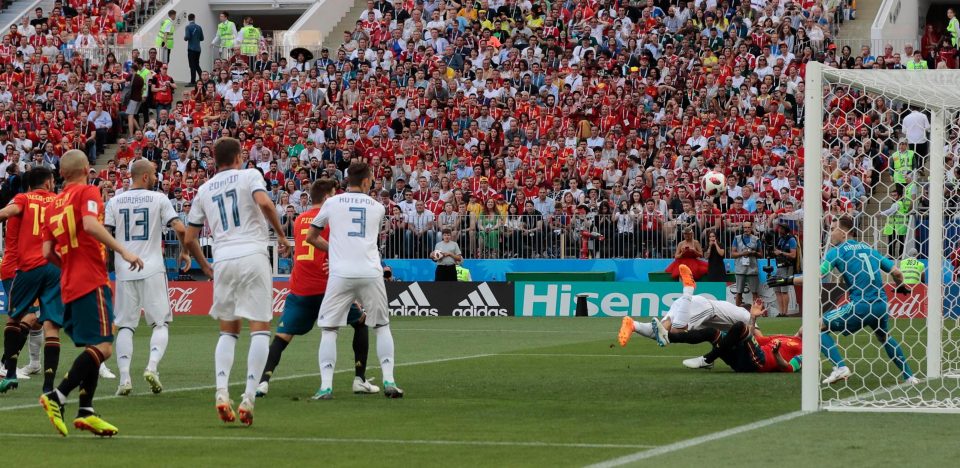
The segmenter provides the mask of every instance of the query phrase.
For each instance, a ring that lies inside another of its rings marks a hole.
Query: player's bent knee
[[[112,343],[108,343],[100,343],[93,346],[95,348],[100,351],[103,356],[104,360],[108,359],[112,356],[113,348]]]

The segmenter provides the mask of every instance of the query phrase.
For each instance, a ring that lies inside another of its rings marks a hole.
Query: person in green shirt
[[[954,48],[958,48],[958,43],[960,43],[960,20],[957,19],[955,11],[953,8],[948,8],[947,13],[948,20],[948,24],[946,29],[950,36],[951,43]]]
[[[175,20],[177,13],[174,9],[167,12],[167,18],[163,20],[155,41],[155,46],[161,50],[161,60],[165,63],[169,63],[174,44],[175,24]]]
[[[906,258],[900,261],[899,268],[903,274],[903,284],[911,287],[917,284],[924,282],[925,278],[925,267],[923,263],[917,259],[918,251],[912,248],[908,252]]]

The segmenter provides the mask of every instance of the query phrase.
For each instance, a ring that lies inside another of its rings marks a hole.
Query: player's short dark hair
[[[25,178],[28,186],[31,189],[36,189],[42,187],[48,180],[53,179],[54,175],[52,171],[45,167],[36,167],[28,171]]]
[[[355,161],[350,164],[347,175],[347,182],[348,186],[356,187],[360,187],[363,181],[367,179],[371,176],[371,171],[370,167],[367,163],[360,161]]]
[[[847,232],[851,232],[854,230],[855,224],[853,217],[848,215],[843,215],[838,218],[838,226],[842,229]]]
[[[338,184],[334,179],[324,177],[318,179],[311,185],[310,196],[313,203],[317,203],[323,200],[330,192],[332,190],[336,188]]]
[[[225,137],[217,140],[214,146],[214,157],[217,168],[228,166],[235,164],[241,153],[241,145],[239,141],[233,138]]]
[[[188,21],[194,21],[195,19],[195,14],[191,13],[189,14],[188,15]]]

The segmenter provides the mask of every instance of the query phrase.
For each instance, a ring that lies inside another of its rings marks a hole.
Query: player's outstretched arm
[[[312,246],[317,249],[323,251],[328,251],[329,247],[329,242],[321,237],[322,230],[315,226],[311,225],[308,231],[305,241]]]
[[[21,214],[22,210],[19,205],[12,203],[0,210],[0,222],[5,221],[11,217],[17,216]]]
[[[140,271],[143,267],[143,261],[135,254],[129,251],[120,244],[107,230],[100,222],[96,216],[87,215],[82,217],[83,230],[110,249],[121,255],[123,259],[129,263],[131,271]]]
[[[192,225],[187,226],[182,241],[182,245],[188,250],[190,254],[199,264],[203,273],[210,278],[213,278],[213,271],[203,252],[198,239],[199,239],[200,227]]]
[[[62,268],[61,259],[54,249],[54,241],[50,240],[45,240],[42,245],[42,253],[45,259],[47,259],[50,263],[59,268]]]
[[[278,253],[283,256],[289,248],[290,244],[286,237],[283,235],[284,231],[279,219],[275,206],[265,191],[259,190],[254,193],[254,199],[265,218],[273,229],[277,237],[278,247]]]
[[[184,271],[188,271],[191,264],[191,259],[189,249],[186,248],[185,237],[186,229],[183,222],[179,218],[175,218],[168,224],[174,231],[181,246],[180,253],[178,260],[178,270]]]

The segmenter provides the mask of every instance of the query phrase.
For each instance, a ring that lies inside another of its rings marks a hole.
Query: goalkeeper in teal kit
[[[848,216],[842,216],[830,234],[832,248],[828,249],[820,269],[821,275],[826,275],[834,268],[841,274],[847,287],[848,302],[838,308],[824,313],[821,328],[821,350],[834,364],[833,372],[822,382],[828,385],[847,378],[852,374],[840,353],[832,332],[848,335],[867,327],[871,328],[889,357],[901,371],[903,380],[909,384],[915,384],[919,381],[914,377],[899,343],[889,334],[889,316],[882,272],[888,272],[898,287],[902,285],[903,276],[892,260],[884,256],[871,246],[853,238],[854,220]],[[801,284],[801,276],[783,278],[770,278],[766,284],[773,287]]]

